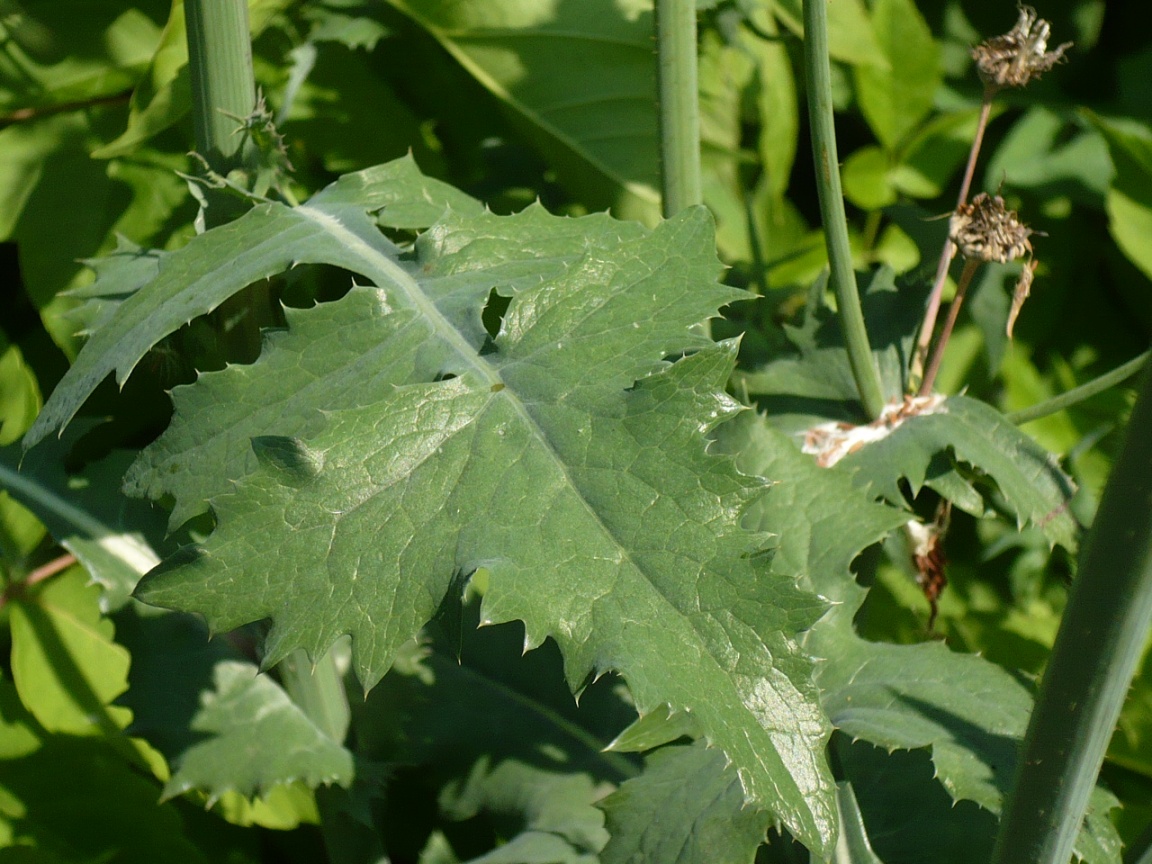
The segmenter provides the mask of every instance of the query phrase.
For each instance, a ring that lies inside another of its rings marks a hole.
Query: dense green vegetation
[[[1034,21],[1003,0],[834,0],[823,17],[799,0],[697,0],[697,65],[661,41],[664,125],[659,108],[652,0],[252,0],[246,5],[183,2],[0,0],[0,860],[36,862],[788,862],[987,862],[1007,808],[998,862],[1040,841],[1026,836],[1038,795],[1068,787],[1050,826],[1092,864],[1152,856],[1152,671],[1140,658],[1148,624],[1152,416],[1132,408],[1152,330],[1152,46],[1133,5],[1054,0],[1038,11],[1053,31],[1029,56],[1044,73],[1024,86],[990,87],[973,66],[972,46]],[[1011,211],[1007,259],[951,264],[937,328],[924,324],[942,249],[980,258],[968,237],[979,192]],[[1056,781],[1015,773],[1042,672],[1052,688],[1028,744],[1053,755]],[[1102,748],[1113,719],[1087,692],[1128,693],[1098,779],[1091,738]],[[699,177],[691,121],[673,112],[675,87],[699,90]],[[968,194],[962,177],[984,110],[988,120]],[[820,100],[829,93],[836,120],[821,125]]]

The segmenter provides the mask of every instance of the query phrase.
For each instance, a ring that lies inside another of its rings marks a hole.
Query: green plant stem
[[[657,48],[657,70],[663,215],[667,218],[703,201],[700,165],[700,140],[698,94],[696,5],[694,0],[656,0],[655,21]]]
[[[348,731],[350,714],[345,688],[337,666],[334,650],[330,650],[313,665],[303,650],[296,650],[284,659],[278,666],[279,675],[287,693],[316,726],[335,742],[342,743]]]
[[[830,63],[828,51],[826,0],[804,0],[804,59],[808,86],[807,93],[819,203],[826,240],[832,285],[836,293],[840,317],[851,367],[864,409],[871,419],[878,418],[885,404],[878,370],[874,362],[865,325],[851,257],[838,162],[832,104]]]
[[[210,168],[221,175],[244,165],[254,152],[249,136],[237,134],[238,118],[246,118],[257,103],[252,63],[247,1],[243,0],[185,0],[190,77],[197,152],[206,159]]]
[[[1152,624],[1152,375],[1145,375],[1123,447],[1102,497],[1101,504],[1082,551],[1079,570],[1042,682],[1022,749],[1015,786],[1007,801],[993,856],[993,864],[1067,864],[1110,739],[1132,677],[1138,665]]]
[[[958,283],[955,297],[950,305],[949,312],[918,391],[920,396],[930,395],[943,358],[946,346],[952,333],[970,283],[981,262],[977,259],[970,259],[966,261]]]
[[[332,648],[313,665],[303,650],[292,651],[277,667],[282,684],[291,698],[322,732],[338,743],[344,743],[349,728],[350,714],[346,691],[337,663],[337,648]],[[329,864],[375,864],[388,861],[381,838],[357,816],[352,792],[338,787],[320,787],[316,791],[317,806],[321,816],[322,833]]]
[[[1006,415],[1008,420],[1014,424],[1019,425],[1053,414],[1086,400],[1130,378],[1147,365],[1152,351],[1144,353],[1114,369],[1062,394],[1029,407]]]

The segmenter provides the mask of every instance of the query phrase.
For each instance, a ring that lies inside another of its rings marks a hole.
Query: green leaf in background
[[[235,661],[220,661],[213,668],[212,689],[203,695],[201,704],[188,729],[204,739],[181,752],[172,777],[163,791],[167,798],[191,789],[205,790],[211,799],[233,789],[245,796],[268,793],[273,787],[298,780],[310,787],[333,783],[349,785],[353,775],[352,756],[343,747],[325,736],[275,682],[260,674],[254,664]]]
[[[276,681],[258,671],[227,638],[209,641],[206,628],[190,616],[149,610],[137,605],[121,610],[116,619],[118,639],[134,655],[126,692],[118,701],[132,710],[131,733],[145,739],[169,760],[173,772],[164,789],[165,798],[190,790],[200,791],[232,821],[261,824],[284,829],[315,818],[315,804],[310,793],[291,786],[297,780],[306,788],[334,782],[346,785],[352,780],[352,756],[340,743],[332,741],[293,704]],[[244,800],[259,795],[250,805]]]
[[[888,64],[888,59],[869,20],[868,10],[863,0],[839,0],[828,7],[828,31],[829,53],[832,58],[852,65],[874,65],[884,69]],[[791,32],[799,36],[803,36],[803,21],[802,0],[775,0],[771,5],[772,11]]]
[[[984,188],[993,189],[1003,182],[1010,188],[1030,188],[1051,199],[1063,196],[1099,207],[1106,195],[1115,172],[1104,135],[1080,118],[1042,106],[1031,107],[1015,124],[990,159],[984,175],[987,179]]]
[[[301,208],[263,205],[162,260],[158,281],[125,302],[116,318],[97,333],[43,414],[39,435],[70,415],[91,386],[116,366],[124,372],[166,331],[248,283],[300,261],[325,261],[368,276],[376,284],[376,342],[388,347],[373,377],[357,376],[355,392],[323,380],[329,344],[302,363],[318,385],[299,410],[314,425],[305,439],[275,428],[253,438],[257,464],[235,492],[212,501],[220,524],[202,552],[189,552],[157,570],[140,589],[150,602],[201,612],[217,630],[270,616],[269,664],[299,646],[319,657],[342,632],[353,635],[353,665],[364,684],[379,681],[399,647],[431,617],[457,571],[491,570],[484,620],[526,620],[531,645],[552,634],[561,643],[573,687],[598,670],[616,669],[624,674],[643,713],[663,703],[694,712],[704,734],[736,763],[750,800],[777,813],[816,849],[828,842],[831,786],[820,756],[825,732],[808,681],[808,667],[789,636],[819,616],[821,603],[756,571],[756,537],[740,532],[734,517],[756,484],[705,453],[699,435],[736,409],[721,391],[732,368],[734,345],[667,363],[661,360],[707,344],[688,328],[740,293],[716,284],[712,231],[706,211],[692,210],[651,232],[599,216],[559,220],[536,208],[514,217],[448,215],[405,257],[349,205],[331,204],[323,193]],[[511,284],[514,295],[494,340],[479,320],[491,288]],[[297,347],[269,342],[260,363],[201,378],[231,387]],[[340,313],[339,302],[313,308],[318,321]],[[685,569],[697,574],[691,594],[681,595]],[[487,238],[521,235],[521,249]],[[207,472],[199,463],[178,482]]]
[[[854,67],[855,79],[860,108],[872,129],[886,150],[893,151],[931,110],[936,90],[942,79],[939,60],[939,50],[923,17],[912,0],[874,0],[871,11],[871,25],[886,63],[859,64]]]
[[[601,803],[611,838],[599,858],[605,864],[623,864],[627,862],[648,862],[664,864],[738,864],[752,860],[771,822],[769,814],[745,806],[739,780],[721,753],[698,740],[695,744],[664,747],[647,756],[644,772],[629,780]]]
[[[47,734],[21,704],[12,683],[0,678],[0,846],[4,860],[45,862],[114,861],[126,864],[155,864],[158,860],[175,864],[207,864],[211,860],[188,838],[187,826],[176,806],[156,804],[160,784],[124,761],[107,743],[97,738]],[[237,862],[252,861],[237,847]],[[16,857],[22,850],[28,857]]]
[[[361,759],[395,766],[396,781],[382,792],[385,798],[402,789],[408,803],[423,796],[435,800],[436,820],[461,849],[459,859],[488,862],[551,861],[592,862],[607,840],[603,814],[593,805],[613,785],[636,772],[631,758],[603,751],[603,743],[636,715],[621,694],[619,681],[608,677],[588,686],[577,705],[563,681],[563,661],[554,641],[524,654],[524,630],[518,623],[477,629],[479,603],[468,603],[458,629],[444,626],[445,614],[428,631],[431,636],[404,646],[392,671],[354,711]],[[390,816],[379,822],[393,855],[405,858],[405,844],[421,844],[422,837],[407,837]],[[464,837],[481,832],[476,825],[488,826],[498,846],[475,858],[480,839],[470,844]],[[437,843],[453,845],[443,833]]]
[[[0,332],[0,453],[4,452],[4,447],[12,444],[33,421],[41,403],[39,386],[34,374],[26,364],[20,348],[10,344]],[[45,528],[35,516],[6,492],[4,482],[0,478],[0,574],[5,563],[10,569],[24,567],[27,558],[36,548],[45,535]]]
[[[1086,112],[1092,122],[1105,138],[1116,172],[1106,198],[1110,232],[1123,253],[1146,275],[1152,278],[1152,180],[1152,133],[1147,126],[1133,121],[1106,118]]]
[[[71,475],[65,471],[65,458],[79,434],[69,434],[65,439],[47,441],[24,456],[18,444],[0,449],[0,487],[35,514],[48,528],[57,542],[77,557],[103,591],[100,604],[107,612],[125,604],[141,576],[160,561],[153,545],[163,537],[163,517],[145,502],[133,501],[119,494],[119,486],[133,454],[119,450]]]
[[[997,814],[1013,775],[1016,750],[1026,727],[1032,701],[1028,689],[1004,669],[978,656],[953,653],[940,643],[897,645],[866,641],[856,633],[853,620],[867,592],[854,579],[848,567],[859,552],[906,522],[907,513],[869,500],[842,463],[824,470],[760,417],[747,414],[720,428],[721,450],[735,453],[741,469],[776,481],[748,513],[754,527],[772,526],[781,539],[774,558],[775,569],[806,575],[807,585],[836,604],[807,634],[803,645],[815,656],[825,658],[817,676],[823,703],[836,728],[850,737],[891,749],[930,748],[937,778],[954,800],[970,800]],[[1078,851],[1100,845],[1101,821],[1091,821],[1078,841]],[[868,796],[856,777],[851,777],[866,817]],[[1103,846],[1117,842],[1113,828]]]
[[[77,735],[101,735],[115,739],[130,720],[130,712],[109,704],[127,688],[128,652],[113,641],[113,624],[100,616],[98,588],[87,584],[87,576],[76,566],[51,579],[43,588],[26,590],[10,606],[12,646],[12,675],[21,699],[46,730]]]
[[[478,4],[447,3],[442,0],[388,0],[434,37],[471,75],[509,108],[564,182],[591,207],[611,206],[617,216],[652,223],[659,217],[654,66],[652,60],[652,13],[649,4],[634,2],[516,2],[500,0]]]
[[[122,3],[51,0],[23,0],[4,4],[2,27],[4,50],[0,55],[0,115],[19,109],[33,109],[114,96],[132,87],[160,36],[155,19],[162,14],[162,0],[150,0],[127,7]]]

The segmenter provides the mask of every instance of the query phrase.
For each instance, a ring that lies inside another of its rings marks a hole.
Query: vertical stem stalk
[[[804,0],[804,58],[808,84],[807,93],[819,202],[829,258],[831,281],[837,297],[840,317],[851,367],[864,409],[871,419],[877,418],[883,409],[884,399],[879,374],[871,352],[852,264],[838,162],[832,104],[830,63],[828,51],[826,0]]]
[[[928,353],[944,286],[950,264],[956,252],[956,248],[949,236],[945,241],[919,333],[910,376],[913,381],[919,376]],[[976,132],[970,151],[957,201],[957,208],[966,203],[974,175],[975,167],[990,114],[992,103],[998,88],[993,85],[986,85]]]
[[[252,63],[247,0],[185,0],[190,78],[193,96],[193,111],[197,150],[207,161],[213,171],[223,174],[246,163],[251,145],[247,136],[236,134],[238,118],[248,117],[256,104],[256,95]]]
[[[1080,565],[1024,741],[1015,786],[1005,806],[992,864],[1067,864],[1108,744],[1152,624],[1152,376],[1146,373],[1120,456],[1115,465],[1081,555]]]
[[[953,330],[967,290],[977,269],[981,262],[977,259],[968,259],[965,263],[957,288],[957,293],[950,306],[948,315],[919,389],[919,395],[923,396],[931,394],[947,343]]]
[[[212,171],[224,175],[233,169],[250,167],[257,153],[249,135],[236,134],[240,121],[251,114],[257,101],[252,62],[247,0],[184,0],[197,153],[204,157]],[[347,696],[331,650],[312,665],[303,651],[298,649],[277,667],[286,691],[312,722],[335,742],[344,742],[350,722]],[[364,836],[366,830],[346,818],[343,805],[347,792],[320,789],[317,794],[330,861],[359,863],[384,859],[378,838]],[[209,225],[224,222],[236,212],[229,199],[204,190],[210,204],[204,215]],[[248,314],[233,335],[249,350],[258,350],[260,335],[258,317]],[[247,313],[255,300],[268,301],[266,285],[256,296],[238,295],[228,301]]]
[[[656,0],[655,15],[657,50],[657,73],[660,138],[662,195],[662,210],[665,218],[670,218],[684,209],[703,202],[700,163],[700,141],[698,95],[696,5],[694,0]]]

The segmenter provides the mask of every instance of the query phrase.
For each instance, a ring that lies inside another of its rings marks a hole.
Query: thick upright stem
[[[692,0],[657,0],[655,11],[657,50],[657,67],[663,215],[668,218],[686,208],[703,202],[700,163],[700,136],[698,98],[696,3]]]
[[[193,95],[193,110],[197,150],[206,160],[213,171],[225,175],[233,168],[242,167],[250,155],[251,145],[248,136],[236,134],[238,120],[251,114],[256,102],[247,5],[246,0],[185,0],[190,78]]]
[[[1079,571],[1062,620],[1024,742],[1015,786],[1007,801],[992,864],[1068,864],[1104,755],[1152,625],[1152,375],[1145,374],[1123,448],[1115,465],[1081,556]]]
[[[852,372],[865,410],[871,419],[879,417],[885,402],[878,370],[871,352],[852,263],[838,162],[832,104],[830,63],[828,51],[826,0],[804,0],[804,55],[808,86],[807,93],[819,201],[829,259],[831,280],[836,296]]]

